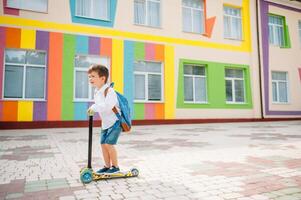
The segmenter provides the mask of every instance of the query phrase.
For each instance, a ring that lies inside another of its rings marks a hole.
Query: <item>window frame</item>
[[[223,26],[223,32],[224,30],[223,35],[224,39],[234,40],[241,41],[243,40],[243,23],[242,8],[237,6],[227,5],[228,4],[223,4],[223,24],[225,21],[225,17],[229,17],[230,18],[230,22],[234,21],[233,20],[233,18],[239,19],[240,21],[240,28],[241,26],[240,35],[242,37],[238,38],[233,37],[233,30],[232,23],[230,23],[230,28],[229,28],[231,35],[230,33],[230,37],[225,36],[225,30]],[[235,16],[227,14],[224,13],[225,6],[227,8],[239,10],[240,12],[240,17]],[[224,24],[223,25],[224,27]]]
[[[281,71],[273,70],[275,71],[271,71],[271,83],[272,99],[271,97],[272,101],[272,104],[290,104],[290,98],[289,87],[288,72],[286,71]],[[287,102],[280,102],[279,99],[279,83],[286,83]],[[286,75],[286,79],[285,81],[283,80],[273,80],[272,76],[273,72],[280,73],[278,72],[283,73],[287,74]],[[277,95],[277,101],[274,101],[273,96],[273,89],[272,87],[273,83],[276,83]]]
[[[47,81],[47,72],[48,68],[47,64],[47,51],[43,50],[26,49],[20,48],[5,48],[4,50],[3,69],[2,92],[2,100],[13,100],[32,101],[41,101],[39,102],[47,101],[46,97]],[[26,83],[26,73],[27,67],[32,67],[43,68],[45,69],[44,74],[45,77],[44,82],[44,94],[43,92],[44,97],[42,98],[27,98],[25,97]],[[6,65],[14,66],[23,67],[23,73],[22,92],[22,98],[14,98],[10,97],[8,98],[4,96],[5,91],[5,75]],[[32,51],[45,53],[45,65],[27,64],[26,61],[27,58],[25,57],[25,63],[23,64],[10,63],[6,63],[5,58],[5,52],[7,49],[12,50],[26,51],[26,56],[28,51]]]
[[[193,81],[193,101],[186,101],[185,98],[185,91],[184,93],[184,103],[191,104],[208,104],[208,89],[207,84],[208,86],[207,80],[208,82],[207,75],[207,70],[205,65],[201,65],[187,64],[184,63],[183,68],[186,66],[192,66],[203,67],[205,71],[205,75],[193,75],[185,74],[184,69],[183,70],[183,74],[184,78],[183,80],[185,80],[185,77],[192,77]],[[205,78],[206,85],[206,101],[196,101],[195,95],[195,79],[198,78]],[[184,89],[185,90],[185,82],[183,87]]]
[[[182,2],[181,9],[182,7],[182,31],[185,33],[189,33],[200,34],[202,35],[206,33],[205,26],[206,26],[205,22],[206,24],[205,13],[205,9],[204,7],[199,9],[198,8],[188,7],[190,6],[185,6],[183,5],[183,1],[181,0]],[[194,22],[193,24],[194,20],[193,13],[194,10],[201,11],[201,12],[203,15],[203,24],[202,28],[203,32],[198,32],[194,31],[195,27],[194,29]],[[183,24],[184,18],[183,20],[184,15],[183,12],[183,8],[185,8],[190,9],[191,13],[190,17],[191,17],[192,26],[192,30],[190,31],[188,31],[184,30]],[[205,5],[204,0],[202,0],[203,6]]]
[[[133,19],[133,24],[137,26],[142,26],[146,27],[155,28],[161,29],[162,27],[162,3],[161,1],[163,0],[145,0],[145,22],[142,24],[136,23],[135,20],[135,0],[132,2],[134,2],[133,6],[134,11],[133,14],[134,12]],[[154,2],[160,3],[159,4],[159,15],[160,13],[159,20],[159,26],[153,26],[148,24],[148,8],[147,10],[148,3],[149,1]]]
[[[8,3],[9,2],[7,2],[5,7],[9,8],[22,10],[35,12],[40,13],[48,13],[49,5],[48,6],[49,2],[50,1],[46,0],[47,1],[46,4],[46,10],[44,11],[36,10],[32,9],[28,9],[20,7],[9,6]]]
[[[286,24],[285,21],[285,17],[283,16],[278,15],[270,13],[268,15],[268,29],[269,31],[271,25],[272,27],[273,32],[272,35],[273,33],[273,38],[275,38],[276,32],[276,28],[274,27],[280,28],[278,27],[282,28],[282,35],[283,41],[282,39],[281,44],[277,44],[273,43],[270,42],[270,30],[269,33],[269,45],[271,45],[277,47],[284,47],[286,46],[285,29]],[[271,24],[269,21],[269,17],[276,17],[281,19],[282,25],[275,24]]]
[[[110,22],[111,20],[111,0],[106,0],[108,1],[108,5],[107,10],[108,14],[107,19],[103,18],[95,18],[87,16],[79,15],[77,12],[77,5],[78,7],[76,0],[75,1],[75,7],[74,16],[76,17],[95,20],[101,21],[105,21]],[[92,1],[90,9],[93,7],[94,1],[95,0],[90,0]]]
[[[144,100],[139,100],[135,99],[135,88],[134,91],[134,103],[163,103],[165,102],[164,95],[164,85],[165,87],[164,80],[164,63],[159,61],[141,60],[137,60],[133,62],[147,62],[160,63],[161,65],[160,64],[161,69],[161,73],[157,72],[142,72],[133,70],[134,79],[133,83],[135,84],[135,75],[144,75],[145,79],[145,96]],[[161,75],[161,99],[160,101],[148,100],[149,99],[148,89],[148,75]]]
[[[248,103],[246,101],[246,85],[245,80],[246,82],[245,77],[245,69],[241,68],[236,68],[226,67],[224,71],[225,71],[225,90],[226,104],[244,104]],[[243,81],[244,97],[244,101],[242,102],[237,102],[236,100],[236,96],[235,91],[236,93],[235,86],[235,80],[241,80]],[[228,69],[237,70],[241,70],[243,73],[243,78],[231,77],[226,77],[226,70]],[[232,91],[232,101],[228,101],[227,99],[226,86],[226,81],[229,80],[231,81]]]
[[[93,86],[88,82],[89,87],[88,98],[76,98],[76,72],[78,71],[82,72],[86,72],[88,77],[88,68],[84,68],[78,67],[75,66],[75,62],[76,56],[94,57],[103,58],[107,58],[108,60],[108,65],[110,66],[106,66],[109,70],[109,75],[111,70],[110,71],[111,62],[110,57],[106,56],[86,54],[79,53],[74,55],[74,72],[73,77],[74,75],[73,84],[73,102],[94,102]],[[110,78],[110,76],[109,76],[107,81],[109,82]],[[89,79],[88,80],[89,82]]]

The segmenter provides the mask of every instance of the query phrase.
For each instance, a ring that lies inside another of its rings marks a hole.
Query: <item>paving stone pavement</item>
[[[189,200],[193,199],[212,200],[301,200],[301,121],[290,121],[286,122],[265,122],[181,125],[135,126],[131,134],[122,133],[117,147],[119,154],[120,166],[124,171],[136,167],[141,172],[138,178],[119,179],[100,181],[84,185],[79,181],[79,170],[87,164],[87,150],[88,128],[43,129],[27,130],[0,130],[0,199],[59,199],[63,200],[82,199],[95,199],[110,200],[114,199],[143,200],[161,199],[168,200]],[[100,128],[94,128],[93,141],[93,160],[92,165],[96,169],[103,165],[99,144],[99,136]]]

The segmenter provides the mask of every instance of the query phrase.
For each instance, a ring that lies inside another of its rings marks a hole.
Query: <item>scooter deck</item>
[[[139,174],[139,170],[135,168],[134,168],[129,171],[112,174],[99,174],[95,172],[94,172],[92,168],[84,167],[86,168],[82,168],[80,172],[80,180],[84,183],[86,184],[91,182],[92,181],[96,181],[110,179],[120,178],[124,178],[137,177]]]
[[[137,177],[138,175],[139,174],[134,174],[130,171],[126,171],[128,172],[123,172],[112,174],[100,174],[93,172],[93,180],[95,181],[100,180],[111,179],[122,178]]]

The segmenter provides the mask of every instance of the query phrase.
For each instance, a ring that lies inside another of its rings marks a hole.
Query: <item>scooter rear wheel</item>
[[[139,174],[139,170],[135,168],[131,169],[131,172],[133,176],[138,176]]]

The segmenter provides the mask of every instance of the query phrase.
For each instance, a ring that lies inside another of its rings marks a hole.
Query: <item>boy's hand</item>
[[[93,116],[94,114],[94,112],[90,107],[87,111],[88,116]]]

